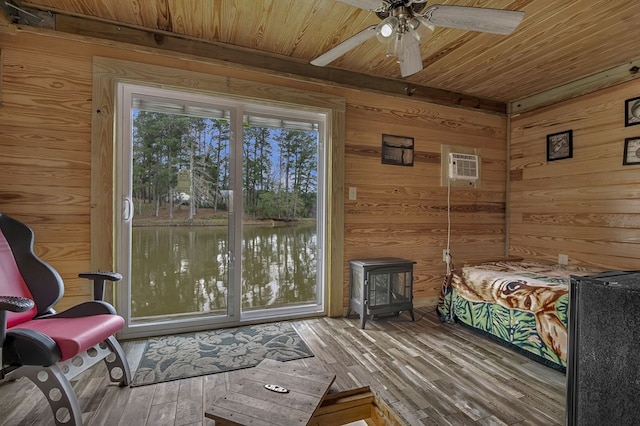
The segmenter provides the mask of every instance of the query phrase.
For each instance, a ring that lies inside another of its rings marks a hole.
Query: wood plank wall
[[[90,298],[90,284],[76,277],[78,273],[89,269],[90,253],[90,189],[91,57],[91,46],[78,43],[71,45],[58,42],[44,43],[44,38],[19,34],[9,35],[0,33],[0,48],[3,52],[3,104],[0,110],[0,211],[24,221],[32,227],[36,236],[35,252],[55,267],[66,281],[67,289],[64,299],[58,306],[63,308]]]
[[[625,127],[625,99],[640,97],[640,82],[632,81],[512,118],[511,122],[510,207],[510,255],[556,262],[559,254],[568,254],[570,264],[595,266],[606,269],[640,269],[638,258],[640,251],[640,165],[623,165],[624,138],[640,136],[640,126]],[[546,162],[546,135],[565,130],[573,130],[573,158]]]
[[[410,98],[395,98],[355,92],[347,97],[346,129],[345,220],[345,259],[380,257],[400,257],[415,260],[414,295],[418,303],[435,304],[446,268],[442,260],[442,250],[447,247],[447,188],[441,186],[441,144],[480,148],[482,159],[482,180],[479,190],[451,188],[451,253],[455,262],[503,257],[505,253],[505,177],[506,165],[505,144],[506,122],[503,117],[414,101]],[[414,138],[415,161],[413,167],[381,164],[381,137],[383,133]],[[348,200],[349,187],[356,187],[357,200]]]
[[[90,268],[91,208],[91,146],[92,62],[94,55],[236,77],[254,81],[342,96],[346,99],[344,246],[344,305],[348,297],[348,258],[398,256],[417,260],[414,296],[418,305],[435,303],[445,268],[441,258],[447,237],[447,190],[440,186],[440,146],[444,144],[481,148],[483,179],[480,190],[451,189],[452,214],[451,247],[454,260],[493,258],[504,255],[505,234],[506,117],[431,104],[402,95],[397,97],[324,85],[217,65],[208,60],[171,54],[150,53],[113,43],[57,37],[47,31],[19,32],[15,35],[0,32],[0,48],[3,53],[3,105],[0,109],[0,211],[18,218],[33,226],[36,236],[36,252],[58,269],[67,283],[67,293],[58,308],[63,308],[90,297],[89,283],[76,278],[76,273]],[[415,167],[381,165],[381,133],[415,137]],[[357,188],[358,200],[348,201],[349,186]]]

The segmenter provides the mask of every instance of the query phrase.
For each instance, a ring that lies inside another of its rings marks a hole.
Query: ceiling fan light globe
[[[397,30],[399,26],[399,19],[393,16],[389,16],[379,23],[376,28],[376,36],[379,41],[383,43],[387,43],[392,39],[394,34]]]
[[[396,56],[396,44],[394,40],[391,40],[387,45],[387,47],[385,55],[387,57],[391,57]]]
[[[393,30],[391,26],[387,24],[386,24],[381,27],[380,33],[382,37],[386,38],[390,37],[393,33]]]
[[[398,35],[395,41],[396,45],[395,49],[395,53],[397,57],[397,63],[403,62],[404,58],[404,39],[401,34],[398,34]]]
[[[411,27],[408,27],[407,32],[408,34],[416,39],[416,41],[420,42],[421,41],[421,37],[417,30]]]

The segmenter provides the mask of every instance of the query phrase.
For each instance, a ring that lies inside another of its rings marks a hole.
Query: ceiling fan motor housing
[[[421,2],[417,3],[410,1],[396,1],[394,2],[390,2],[387,8],[383,11],[375,11],[376,15],[381,19],[385,19],[393,13],[396,16],[398,16],[396,11],[400,8],[404,9],[405,13],[405,16],[422,15],[428,6],[426,1]]]

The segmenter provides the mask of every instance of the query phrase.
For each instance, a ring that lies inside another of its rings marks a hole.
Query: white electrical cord
[[[451,274],[451,259],[450,246],[451,224],[451,217],[450,212],[451,208],[450,203],[451,181],[451,177],[446,181],[448,182],[447,189],[447,245],[446,249],[447,251],[446,262],[447,274]]]

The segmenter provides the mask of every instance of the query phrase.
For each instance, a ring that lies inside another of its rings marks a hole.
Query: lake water
[[[131,315],[137,319],[158,316],[204,313],[223,313],[227,306],[228,272],[228,243],[227,228],[219,226],[198,226],[194,227],[134,227],[132,239],[131,280]],[[295,226],[245,226],[243,231],[242,252],[242,310],[252,310],[312,303],[316,303],[317,251],[317,237],[315,223]]]

